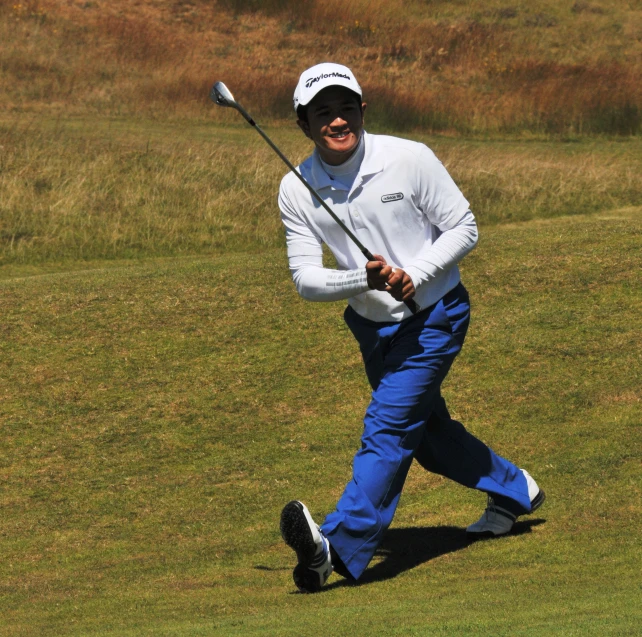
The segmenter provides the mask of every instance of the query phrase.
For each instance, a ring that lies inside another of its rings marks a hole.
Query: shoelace
[[[487,521],[489,521],[489,515],[493,514],[493,517],[502,516],[507,518],[515,522],[517,517],[518,516],[505,509],[496,505],[492,496],[488,495],[487,506],[484,513]]]

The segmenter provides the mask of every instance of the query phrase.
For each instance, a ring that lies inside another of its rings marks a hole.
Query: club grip
[[[420,308],[416,302],[412,299],[404,302],[413,315],[419,312]],[[362,246],[362,254],[370,261],[374,261],[375,259],[374,255],[366,248]]]
[[[408,301],[404,301],[405,304],[413,314],[414,314],[418,313],[420,309],[418,305],[413,299],[409,299]]]

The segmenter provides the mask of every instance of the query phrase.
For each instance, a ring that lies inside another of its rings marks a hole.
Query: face
[[[298,120],[297,123],[303,131],[315,144],[322,159],[330,165],[338,165],[346,161],[357,147],[363,128],[363,112],[366,107],[366,103],[361,104],[357,95],[344,87],[334,86],[321,90],[307,106],[307,113],[308,121]]]

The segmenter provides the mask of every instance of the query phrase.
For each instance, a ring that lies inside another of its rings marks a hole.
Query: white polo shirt
[[[297,168],[301,174],[346,225],[372,253],[382,255],[391,266],[403,268],[412,279],[416,289],[415,300],[422,309],[434,304],[459,283],[458,261],[474,247],[477,241],[477,229],[469,204],[444,167],[431,150],[423,144],[389,136],[370,135],[363,131],[365,151],[357,177],[349,190],[326,172],[316,151]],[[281,217],[286,229],[287,252],[291,271],[299,294],[310,300],[327,301],[347,298],[349,303],[361,316],[374,321],[399,321],[412,315],[405,304],[398,302],[388,293],[368,288],[365,270],[366,259],[338,225],[293,174],[288,173],[281,182],[279,197]],[[322,243],[327,245],[336,258],[339,270],[325,269],[322,263]]]

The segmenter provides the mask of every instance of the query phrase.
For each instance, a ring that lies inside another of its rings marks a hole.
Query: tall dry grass
[[[141,122],[120,126],[107,120],[88,120],[48,126],[20,123],[0,128],[0,266],[81,259],[121,258],[184,254],[226,253],[281,245],[283,238],[275,196],[285,167],[275,155],[249,127],[202,127],[180,123],[159,125]],[[603,209],[642,204],[642,149],[637,139],[626,144],[602,141],[593,144],[477,143],[444,138],[429,141],[461,187],[481,225],[590,212]],[[311,151],[307,140],[293,127],[269,132],[292,161],[300,161]]]
[[[549,133],[589,133],[637,134],[642,128],[642,6],[634,2],[621,4],[540,1],[508,7],[496,0],[484,4],[388,0],[356,0],[352,3],[314,0],[220,0],[216,3],[199,0],[155,0],[72,3],[50,0],[0,1],[0,93],[4,110],[57,112],[225,117],[207,102],[208,89],[214,79],[225,80],[259,117],[291,117],[291,93],[299,73],[306,67],[329,58],[352,65],[375,108],[370,111],[381,123],[397,129],[423,128],[432,131],[474,132],[527,130]]]
[[[88,122],[86,130],[76,133],[61,127],[51,130],[16,127],[0,130],[0,144],[3,148],[0,176],[0,264],[72,259],[96,259],[239,250],[277,242],[280,222],[273,210],[278,167],[266,148],[236,144],[216,145],[210,141],[154,138],[105,129],[95,136]]]

